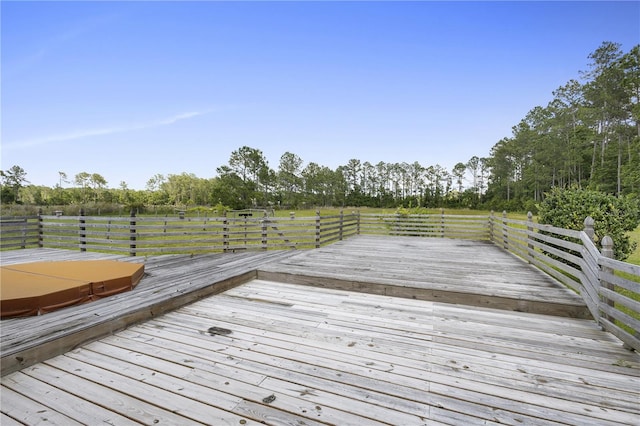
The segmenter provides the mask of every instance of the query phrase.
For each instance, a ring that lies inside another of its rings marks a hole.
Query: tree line
[[[294,153],[286,152],[281,156],[277,169],[271,167],[261,150],[244,145],[231,153],[228,163],[217,168],[214,178],[201,178],[191,173],[162,175],[157,173],[147,181],[145,190],[132,190],[123,180],[117,188],[108,188],[105,178],[97,173],[80,172],[71,179],[63,172],[59,172],[60,180],[54,187],[30,185],[26,178],[27,173],[18,165],[2,172],[2,202],[38,205],[85,205],[89,203],[118,204],[140,210],[150,206],[172,206],[183,208],[198,206],[220,206],[230,209],[259,208],[306,208],[328,206],[411,207],[474,207],[480,203],[484,182],[488,176],[486,166],[487,160],[474,157],[465,163],[459,163],[450,171],[439,165],[425,167],[418,163],[372,163],[355,159],[349,160],[347,164],[334,169],[311,162],[303,167],[303,160]],[[465,177],[469,173],[480,176],[471,188]]]
[[[552,92],[553,99],[545,107],[535,106],[512,130],[512,136],[503,138],[494,145],[488,157],[472,157],[448,170],[439,165],[424,166],[417,161],[399,163],[371,162],[354,159],[334,169],[312,162],[306,163],[293,152],[284,152],[276,168],[271,167],[261,150],[246,145],[232,151],[227,164],[218,167],[214,178],[200,178],[191,173],[155,175],[148,180],[145,190],[131,190],[123,180],[117,188],[108,188],[106,180],[98,173],[81,172],[71,179],[62,171],[58,183],[53,187],[30,185],[25,171],[18,165],[0,173],[2,203],[61,205],[96,203],[112,203],[140,210],[150,206],[222,206],[229,209],[260,208],[307,208],[325,206],[410,207],[455,207],[536,211],[538,205],[552,188],[583,188],[621,196],[639,197],[640,188],[640,44],[625,53],[617,43],[605,42],[588,56],[588,70],[580,72],[581,82],[573,79]]]
[[[619,43],[605,42],[588,56],[590,62],[586,71],[580,72],[583,82],[573,79],[552,92],[553,98],[546,106],[535,106],[512,130],[512,136],[502,139],[492,148],[488,163],[492,174],[484,201],[521,210],[541,201],[551,188],[584,188],[618,196],[628,195],[638,197],[640,190],[640,53],[640,44],[624,54]]]

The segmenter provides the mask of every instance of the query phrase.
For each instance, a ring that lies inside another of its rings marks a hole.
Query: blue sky
[[[439,164],[449,170],[458,162],[489,155],[491,147],[510,132],[532,107],[550,102],[551,92],[588,68],[588,55],[606,41],[620,42],[625,52],[640,42],[640,2],[88,2],[0,2],[1,23],[1,170],[19,164],[32,184],[55,186],[61,170],[71,177],[80,172],[99,173],[115,188],[124,180],[130,188],[142,189],[152,175],[191,173],[203,178],[214,177],[218,166],[228,163],[231,152],[245,145],[262,150],[271,167],[277,170],[280,158],[287,151],[297,154],[307,165],[310,161],[334,169],[353,158],[371,162],[418,162],[424,166]]]

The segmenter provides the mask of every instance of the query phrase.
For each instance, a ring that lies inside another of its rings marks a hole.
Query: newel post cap
[[[613,249],[614,245],[614,241],[613,240],[610,236],[607,235],[602,238],[601,245],[603,246],[601,251],[603,256],[610,258],[613,258],[614,253]]]
[[[591,216],[587,216],[584,221],[584,231],[593,242],[595,234],[594,227],[595,222],[594,220]]]

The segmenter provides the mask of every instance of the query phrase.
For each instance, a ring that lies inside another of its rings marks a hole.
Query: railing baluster
[[[268,231],[267,227],[268,223],[267,213],[265,210],[261,224],[261,231],[262,239],[261,241],[263,250],[267,250],[267,245]]]
[[[321,227],[321,222],[320,211],[318,210],[316,211],[315,224],[315,248],[320,248],[320,239],[321,235],[320,234],[321,230],[320,225]]]
[[[136,219],[136,212],[132,209],[130,212],[129,230],[130,234],[129,241],[130,239],[129,248],[129,256],[136,256],[136,246],[137,248],[136,242],[137,238]]]
[[[507,220],[507,213],[505,209],[502,214],[502,218],[503,218],[502,222],[503,226],[502,230],[503,240],[503,246],[504,250],[509,250],[508,233],[508,228],[506,218]]]
[[[223,213],[223,252],[228,252],[229,250],[229,224],[228,220],[227,213],[225,210]]]
[[[530,210],[527,214],[527,237],[528,245],[527,243],[528,255],[528,262],[533,264],[534,254],[535,249],[533,243],[533,235],[534,231],[533,224],[533,215]]]
[[[612,259],[614,258],[613,242],[612,237],[606,236],[602,238],[601,246],[602,244],[601,252],[603,256]],[[605,281],[601,280],[600,282],[600,286],[608,289],[615,292],[615,285]],[[615,302],[605,296],[601,296],[601,302],[611,307],[615,307]],[[608,273],[613,274],[613,269],[606,266],[602,266],[602,273]],[[605,318],[610,322],[615,323],[615,318],[608,314],[605,314]]]
[[[79,236],[80,242],[79,240],[80,250],[82,252],[86,252],[86,231],[84,215],[85,215],[84,209],[81,208],[79,214]]]

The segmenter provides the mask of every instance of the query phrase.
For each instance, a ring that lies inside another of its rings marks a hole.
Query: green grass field
[[[640,226],[634,230],[631,234],[631,239],[637,243],[637,246],[635,251],[630,255],[628,259],[626,259],[626,262],[631,263],[636,265],[640,265]]]

